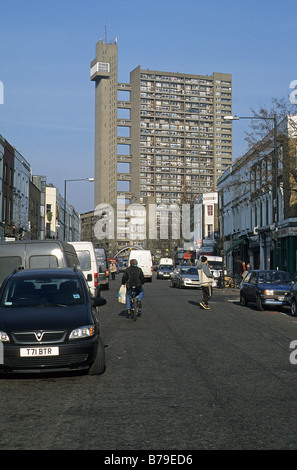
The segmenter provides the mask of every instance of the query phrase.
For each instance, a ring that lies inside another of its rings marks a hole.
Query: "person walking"
[[[203,299],[199,304],[204,309],[210,309],[210,307],[208,303],[209,299],[212,297],[213,291],[212,283],[213,281],[213,276],[208,265],[208,260],[206,256],[202,256],[200,259],[200,263],[198,265],[199,280],[202,289]]]
[[[137,298],[138,307],[141,308],[142,306],[142,301],[144,294],[143,284],[145,283],[145,280],[143,272],[141,268],[137,266],[137,260],[131,258],[130,262],[130,266],[124,271],[122,278],[122,285],[126,285],[127,289],[126,298],[126,304],[127,314],[130,315],[131,313],[131,308],[130,295],[131,297],[133,287],[136,287],[138,293]]]
[[[112,278],[113,281],[115,279],[115,275],[117,271],[117,269],[116,265],[112,260],[109,267],[109,268]]]
[[[236,286],[238,289],[241,281],[243,270],[242,262],[241,262],[239,258],[237,258],[234,263],[234,271],[236,279]]]

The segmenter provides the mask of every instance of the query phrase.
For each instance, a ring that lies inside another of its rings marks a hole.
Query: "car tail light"
[[[94,286],[97,287],[98,285],[98,273],[94,273]]]
[[[106,269],[106,277],[109,277],[109,271],[110,270]]]

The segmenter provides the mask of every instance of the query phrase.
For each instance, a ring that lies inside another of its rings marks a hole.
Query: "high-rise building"
[[[139,66],[130,72],[130,83],[118,83],[118,47],[116,42],[107,43],[100,39],[96,46],[96,57],[91,64],[91,79],[95,84],[95,206],[103,203],[112,204],[142,202],[145,198],[155,202],[165,204],[191,202],[204,193],[216,190],[216,181],[232,163],[232,127],[230,122],[224,120],[222,116],[232,114],[232,75],[225,73],[214,73],[210,75],[202,75],[145,70]]]
[[[232,162],[232,125],[223,119],[224,115],[232,114],[232,75],[224,73],[214,73],[210,75],[199,75],[158,71],[144,70],[139,66],[130,73],[130,83],[118,83],[118,47],[116,43],[106,43],[101,40],[96,44],[96,57],[91,66],[91,78],[95,83],[95,205],[102,203],[116,204],[119,200],[123,202],[138,201],[145,197],[153,197],[156,202],[167,203],[189,201],[206,192],[216,190],[216,180]]]

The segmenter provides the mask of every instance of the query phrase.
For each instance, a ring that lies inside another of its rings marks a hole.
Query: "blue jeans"
[[[131,289],[127,289],[126,296],[126,309],[129,310],[131,309],[130,297],[132,293],[133,290]],[[137,299],[141,301],[142,301],[144,294],[144,290],[142,285],[138,290],[139,290],[139,294],[137,295]]]

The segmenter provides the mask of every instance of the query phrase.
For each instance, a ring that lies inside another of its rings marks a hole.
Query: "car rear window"
[[[51,268],[58,267],[58,260],[56,256],[52,255],[33,255],[29,257],[29,267],[32,269],[47,268]]]
[[[90,271],[91,269],[91,256],[89,251],[85,250],[83,251],[77,251],[77,255],[79,260],[80,266],[80,268],[84,271]]]

